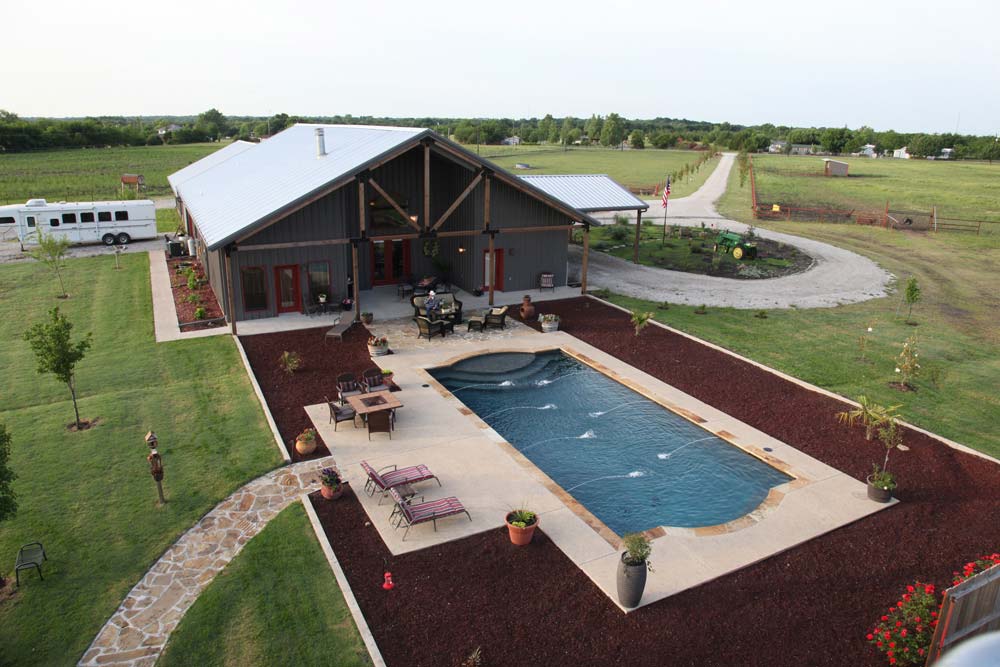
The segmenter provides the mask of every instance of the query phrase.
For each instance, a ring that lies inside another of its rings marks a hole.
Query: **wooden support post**
[[[642,211],[637,209],[636,229],[634,243],[633,263],[638,264],[639,262],[639,251],[641,228],[641,219]]]
[[[231,329],[231,335],[237,336],[237,329],[235,309],[234,288],[234,282],[236,273],[233,269],[230,249],[227,247],[225,251],[225,275],[227,287],[227,306]]]
[[[358,195],[359,217],[359,235],[363,238],[366,234],[366,194],[365,181],[360,178],[358,180]]]
[[[358,245],[357,241],[352,244],[352,258],[353,280],[353,294],[355,314],[354,317],[355,322],[360,321],[360,301],[359,292],[360,292]]]
[[[484,230],[490,229],[491,219],[491,178],[488,172],[485,178],[484,191]]]
[[[429,143],[424,143],[424,172],[423,195],[423,219],[421,223],[424,230],[430,229],[430,181],[431,171],[430,162],[431,152]]]
[[[583,234],[583,250],[581,276],[581,294],[586,294],[587,290],[587,281],[589,252],[589,236],[590,226],[585,224]]]
[[[494,234],[490,232],[488,246],[489,268],[488,280],[489,296],[488,302],[491,307],[494,305],[495,273],[496,273],[494,239]]]

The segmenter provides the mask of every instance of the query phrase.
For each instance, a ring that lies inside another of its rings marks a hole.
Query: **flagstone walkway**
[[[121,605],[104,626],[79,662],[83,666],[125,665],[135,667],[153,665],[161,654],[171,633],[202,591],[214,578],[264,526],[282,510],[299,498],[304,491],[317,488],[318,469],[333,464],[332,456],[324,459],[303,462],[277,469],[244,485],[214,508],[172,545],[129,593]]]

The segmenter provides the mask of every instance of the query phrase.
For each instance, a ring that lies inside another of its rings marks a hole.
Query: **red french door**
[[[488,281],[492,263],[494,266],[494,291],[504,291],[504,253],[503,249],[494,249],[495,262],[491,262],[488,249],[483,251],[484,255],[484,286],[488,288]]]
[[[301,291],[299,281],[299,269],[297,265],[289,265],[285,266],[275,266],[275,278],[276,304],[278,313],[293,312],[300,312],[302,308],[301,303]]]
[[[398,284],[410,273],[410,244],[408,240],[373,240],[371,245],[372,284],[377,285]]]

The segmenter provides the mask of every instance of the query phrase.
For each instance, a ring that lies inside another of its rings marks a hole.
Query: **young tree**
[[[632,131],[629,137],[629,145],[635,149],[645,149],[645,135],[643,131],[637,129]]]
[[[92,334],[88,333],[85,337],[75,343],[71,341],[72,323],[55,307],[50,312],[50,321],[43,323],[37,323],[24,333],[24,338],[30,345],[36,356],[38,374],[52,373],[68,387],[73,401],[77,431],[82,428],[77,402],[75,382],[75,366],[84,356],[91,345]]]
[[[922,294],[916,278],[911,276],[908,280],[905,290],[904,297],[909,309],[908,310],[906,321],[910,322],[913,306],[922,299]]]
[[[45,234],[38,230],[38,246],[29,252],[30,256],[45,265],[54,272],[60,285],[62,299],[68,297],[61,274],[62,264],[66,257],[70,243],[67,238],[58,238],[53,235]]]
[[[0,423],[0,521],[13,517],[16,513],[18,505],[15,494],[12,488],[12,483],[17,477],[8,465],[10,453],[11,438],[4,423]]]

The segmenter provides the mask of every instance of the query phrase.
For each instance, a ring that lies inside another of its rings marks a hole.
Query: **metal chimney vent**
[[[315,128],[316,143],[317,157],[322,157],[326,155],[325,140],[325,134],[323,128]]]

